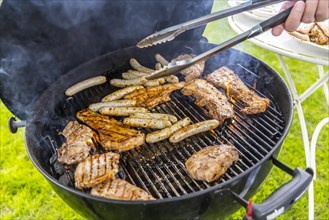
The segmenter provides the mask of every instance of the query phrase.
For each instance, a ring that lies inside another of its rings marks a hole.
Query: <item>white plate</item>
[[[262,8],[261,8],[246,12],[243,12],[243,13],[251,18],[255,19],[259,21],[263,21],[277,14],[279,11],[281,7],[282,3],[278,3],[278,4],[266,6]],[[232,7],[239,5],[247,0],[228,0],[228,4]]]
[[[328,53],[329,51],[329,45],[319,45],[315,43],[302,40],[302,39],[296,37],[289,34],[288,34],[291,38],[298,42],[301,46],[304,46],[308,48],[314,50],[312,51],[324,52]]]

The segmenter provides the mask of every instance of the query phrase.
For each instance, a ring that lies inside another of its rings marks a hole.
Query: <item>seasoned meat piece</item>
[[[120,179],[110,179],[92,188],[91,192],[91,196],[92,195],[103,197],[120,200],[155,200],[155,198],[147,192],[140,188],[131,184],[124,180]]]
[[[214,119],[217,119],[221,124],[225,119],[233,117],[234,113],[232,107],[228,101],[227,97],[223,93],[218,90],[212,85],[206,81],[202,79],[195,79],[187,84],[182,90],[183,95],[192,96],[196,98],[195,104],[202,108],[205,113]]]
[[[255,114],[263,112],[267,109],[270,104],[270,100],[266,98],[262,98],[249,89],[232,70],[226,67],[222,67],[209,74],[206,78],[206,80],[215,86],[221,87],[225,89],[228,97],[232,97],[240,101],[241,101],[247,105],[241,112],[247,114]]]
[[[93,130],[86,126],[80,124],[76,121],[71,121],[64,129],[62,133],[61,133],[66,139],[60,148],[57,149],[58,157],[58,161],[61,163],[70,164],[74,164],[78,163],[89,156],[89,152],[94,146],[93,138],[96,142],[97,138],[97,134]]]
[[[315,25],[314,27],[309,34],[311,42],[313,42],[320,45],[325,45],[329,43],[329,38],[318,25]]]
[[[181,71],[182,74],[185,75],[185,81],[188,82],[192,80],[200,77],[204,70],[205,66],[205,61],[201,61],[197,63],[188,68]],[[194,57],[195,55],[184,54],[179,56],[174,60],[178,61],[186,59],[190,59]]]
[[[180,83],[176,83],[168,84],[140,89],[133,92],[124,96],[124,99],[134,100],[137,102],[136,106],[139,106],[144,107],[148,109],[152,109],[156,106],[165,102],[170,101],[170,94],[174,91],[178,89],[181,89],[185,84],[185,82],[178,82]]]
[[[214,146],[210,146],[206,147],[199,151],[193,154],[185,163],[185,165],[190,176],[194,179],[204,181],[211,182],[217,179],[224,174],[227,170],[234,162],[238,161],[239,157],[237,149],[231,145],[216,145]]]
[[[109,152],[102,154],[97,154],[89,157],[79,163],[74,173],[75,183],[76,188],[80,189],[92,187],[101,183],[106,180],[112,179],[118,171],[119,161],[120,155],[116,153]]]
[[[131,128],[112,118],[96,113],[89,109],[85,109],[77,112],[77,118],[85,123],[92,128],[98,131],[99,135],[99,142],[105,149],[110,150],[116,150],[120,152],[132,149],[137,147],[145,143],[145,135],[141,132]]]

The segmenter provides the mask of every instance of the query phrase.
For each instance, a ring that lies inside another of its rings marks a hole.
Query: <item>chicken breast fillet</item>
[[[155,200],[155,198],[147,192],[142,189],[138,187],[133,185],[126,181],[121,179],[110,179],[92,188],[91,192],[91,196],[92,195],[109,198],[119,200]]]
[[[234,116],[234,112],[232,107],[227,98],[224,94],[212,85],[206,81],[202,79],[195,79],[190,82],[182,89],[182,93],[188,96],[192,96],[196,98],[195,104],[203,109],[206,114],[222,123],[225,119],[230,118]]]
[[[232,70],[226,67],[222,67],[209,74],[206,78],[206,80],[215,86],[221,87],[225,89],[228,97],[232,97],[246,104],[248,106],[241,110],[242,113],[247,114],[255,114],[263,112],[267,109],[270,104],[270,100],[266,98],[262,98],[249,89],[241,80]]]
[[[124,99],[134,100],[137,102],[136,106],[144,107],[150,110],[151,109],[158,105],[171,100],[170,98],[170,94],[174,91],[182,88],[185,84],[185,82],[181,82],[177,83],[174,83],[157,86],[149,87],[137,90],[125,96],[124,95]]]
[[[98,131],[99,135],[99,143],[107,150],[115,150],[120,152],[132,149],[140,146],[145,143],[145,135],[141,132],[131,128],[112,118],[96,113],[89,109],[85,109],[77,112],[77,118],[85,123],[92,128]]]
[[[71,164],[76,164],[88,157],[91,149],[95,147],[93,140],[97,141],[97,134],[93,130],[86,126],[80,124],[76,121],[71,121],[66,126],[61,134],[66,138],[65,142],[63,143],[61,147],[57,149],[58,160],[60,163]]]
[[[185,75],[185,81],[188,82],[192,80],[200,77],[204,71],[205,65],[205,61],[201,61],[197,63],[188,68],[181,71],[182,74]],[[177,61],[180,61],[186,59],[190,59],[194,57],[194,55],[186,54],[182,54],[184,55],[181,55],[174,59]]]
[[[185,163],[185,165],[190,176],[194,179],[204,181],[211,182],[217,179],[224,174],[231,165],[239,159],[239,155],[237,150],[234,146],[230,145],[216,145],[214,146],[210,146],[206,147],[199,151],[193,154]]]
[[[85,188],[89,188],[99,184],[106,180],[112,179],[118,171],[120,154],[109,152],[102,154],[98,154],[90,156],[78,164],[78,165],[74,173],[75,183],[76,188],[80,189]]]

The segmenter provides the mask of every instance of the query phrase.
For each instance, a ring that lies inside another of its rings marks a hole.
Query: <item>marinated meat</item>
[[[329,38],[321,28],[316,24],[313,29],[309,32],[310,41],[320,45],[324,45],[329,44]],[[325,25],[322,26],[325,27]]]
[[[120,152],[132,149],[137,147],[145,143],[145,135],[141,132],[131,128],[112,118],[96,113],[89,109],[85,109],[77,112],[77,118],[85,123],[92,128],[98,131],[99,135],[99,142],[105,149],[110,150],[116,150]]]
[[[201,61],[197,63],[188,68],[181,71],[182,74],[185,75],[185,81],[188,82],[194,79],[199,78],[202,74],[204,70],[205,66],[205,61]],[[194,57],[195,55],[184,54],[179,56],[174,60],[179,61],[186,59],[190,59]]]
[[[270,104],[270,100],[266,98],[262,98],[249,89],[232,70],[226,67],[222,67],[209,74],[206,78],[206,80],[215,86],[221,87],[225,89],[228,97],[232,97],[246,104],[246,107],[241,110],[242,113],[247,114],[255,114],[263,112],[267,109]]]
[[[178,82],[180,83],[175,83],[162,85],[158,86],[143,88],[135,91],[131,93],[124,96],[124,100],[125,99],[135,100],[137,102],[136,106],[144,107],[150,110],[151,109],[158,105],[171,100],[170,98],[170,94],[174,91],[178,89],[180,89],[186,84],[183,82]]]
[[[155,200],[155,198],[147,192],[140,188],[131,184],[124,180],[120,179],[110,179],[92,188],[91,193],[93,195],[103,197],[120,200]]]
[[[228,101],[227,97],[220,91],[212,85],[206,81],[202,79],[195,79],[187,84],[182,90],[183,95],[192,96],[196,98],[195,104],[203,109],[206,114],[222,123],[225,119],[233,117],[234,113],[232,107]]]
[[[224,174],[231,165],[239,159],[239,155],[237,150],[234,146],[230,145],[216,145],[214,146],[210,146],[206,147],[199,151],[193,154],[185,163],[185,165],[190,176],[194,179],[204,181],[211,182],[217,179]]]
[[[101,183],[107,180],[114,178],[115,175],[118,171],[120,154],[109,152],[102,154],[98,154],[90,156],[78,164],[78,165],[74,173],[75,183],[76,188],[80,189],[92,187]]]
[[[71,121],[64,129],[62,133],[61,133],[66,139],[60,148],[57,149],[58,157],[58,161],[61,163],[70,164],[74,164],[78,163],[89,156],[91,149],[95,147],[93,140],[97,141],[97,134],[93,130],[86,126],[80,124],[76,121]]]

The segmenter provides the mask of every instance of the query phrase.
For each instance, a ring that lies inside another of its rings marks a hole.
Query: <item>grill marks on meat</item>
[[[132,149],[137,147],[145,143],[145,134],[139,131],[132,129],[128,126],[124,125],[116,120],[107,116],[102,115],[94,112],[88,109],[84,109],[77,113],[77,118],[85,123],[92,128],[98,131],[99,135],[99,143],[107,150],[115,150],[120,152]]]
[[[171,100],[170,98],[170,94],[174,91],[178,89],[181,89],[185,84],[185,82],[178,82],[180,83],[175,83],[158,86],[143,88],[136,90],[133,92],[124,96],[124,99],[128,99],[137,101],[136,106],[144,107],[150,110],[151,109],[158,105]]]
[[[120,179],[111,179],[109,180],[104,182],[92,188],[91,193],[93,195],[103,197],[120,200],[155,200],[155,198],[147,192],[140,188],[131,184],[124,180]]]
[[[217,179],[224,174],[231,165],[239,159],[239,155],[237,150],[234,146],[230,145],[216,145],[214,146],[210,146],[206,147],[199,151],[193,154],[185,163],[185,165],[190,176],[194,179],[204,181],[211,182]]]
[[[118,171],[119,161],[120,155],[116,153],[109,152],[107,153],[94,155],[87,158],[78,164],[74,174],[75,182],[75,186],[79,189],[92,187],[103,182],[104,181],[113,178]]]
[[[232,70],[226,67],[222,67],[209,74],[206,78],[206,80],[215,86],[221,87],[225,89],[228,97],[232,97],[240,101],[241,101],[248,106],[240,111],[245,114],[255,114],[263,112],[267,109],[270,104],[270,100],[266,98],[262,98],[249,89],[241,80]]]
[[[80,124],[76,121],[72,121],[68,123],[61,134],[66,138],[65,142],[63,143],[61,147],[57,149],[58,156],[58,160],[60,163],[71,164],[76,164],[88,157],[91,149],[95,147],[93,140],[97,140],[97,134],[93,130],[86,126]]]
[[[196,98],[195,104],[203,109],[204,113],[217,120],[221,123],[226,119],[234,116],[234,112],[226,96],[216,88],[212,85],[206,81],[202,79],[195,79],[187,84],[182,90],[182,93],[187,96],[192,96]]]
[[[182,74],[185,75],[185,81],[188,82],[192,80],[200,77],[204,71],[205,65],[205,61],[201,61],[189,67],[188,68],[181,71]],[[195,55],[184,54],[179,56],[174,60],[179,61],[186,59],[190,59],[194,57]]]

